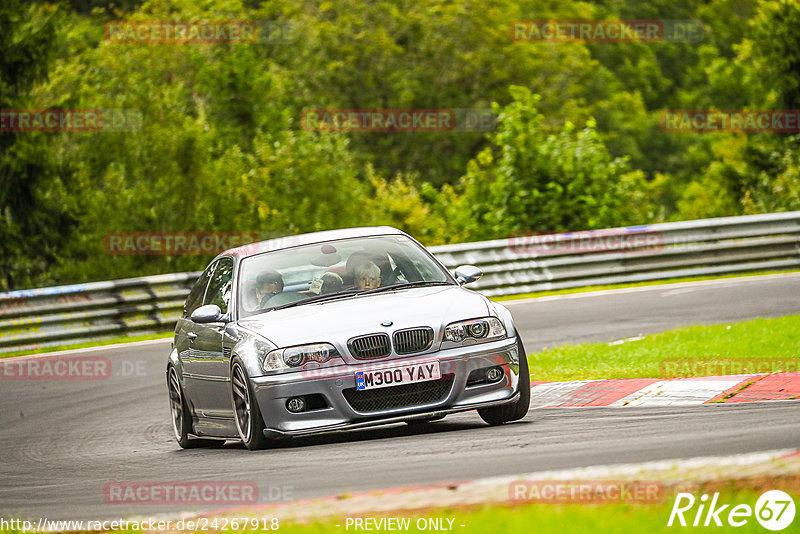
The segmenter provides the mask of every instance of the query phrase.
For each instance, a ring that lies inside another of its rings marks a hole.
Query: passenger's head
[[[320,288],[320,294],[328,294],[335,293],[340,291],[343,285],[343,281],[341,277],[337,274],[332,272],[325,272],[321,277],[322,284]]]
[[[265,271],[258,275],[256,282],[256,296],[259,301],[264,297],[268,295],[273,295],[282,292],[284,287],[284,283],[281,275],[275,271]]]
[[[354,283],[357,290],[363,290],[374,289],[380,286],[381,282],[381,273],[379,267],[374,263],[370,261],[359,264],[356,268],[355,273]]]

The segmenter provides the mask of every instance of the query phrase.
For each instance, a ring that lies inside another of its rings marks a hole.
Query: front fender
[[[243,329],[239,329],[238,338],[232,349],[231,361],[237,356],[242,362],[250,378],[264,375],[260,362],[261,358],[268,352],[277,348],[274,344],[268,341],[264,338],[250,333]]]
[[[168,374],[170,366],[174,367],[178,376],[179,384],[180,382],[181,387],[185,389],[185,381],[183,373],[183,368],[181,362],[179,358],[177,349],[173,348],[170,353],[168,359],[167,364],[165,368],[165,376]]]
[[[178,356],[177,349],[173,348],[170,352],[165,370],[165,373],[168,372],[170,365],[174,366],[179,375],[182,380],[182,370]]]

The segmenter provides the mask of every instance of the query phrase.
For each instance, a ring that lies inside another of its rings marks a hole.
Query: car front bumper
[[[270,437],[305,435],[314,433],[357,428],[404,421],[430,419],[453,413],[514,402],[519,398],[519,357],[516,337],[497,341],[448,349],[431,353],[387,360],[369,361],[323,369],[313,373],[297,372],[252,378],[256,398],[265,422],[265,434]],[[442,394],[430,393],[436,398],[412,399],[398,407],[396,397],[399,393],[398,386],[368,390],[372,399],[381,392],[388,397],[395,396],[394,407],[381,407],[379,401],[373,407],[365,409],[363,401],[357,409],[351,401],[362,392],[356,392],[356,372],[372,370],[378,367],[439,361],[442,377],[440,381],[417,383],[429,388],[437,388]],[[328,407],[293,414],[286,408],[289,398],[320,394],[325,400]],[[498,381],[467,386],[467,380],[473,370],[500,367],[504,374]]]

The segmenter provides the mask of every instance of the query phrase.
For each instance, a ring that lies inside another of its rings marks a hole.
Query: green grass
[[[528,355],[532,380],[558,381],[617,378],[656,378],[664,376],[663,361],[687,360],[699,364],[691,367],[695,375],[735,374],[716,364],[720,360],[751,360],[755,363],[761,363],[765,360],[781,360],[780,365],[770,367],[770,371],[796,371],[800,356],[800,314],[771,319],[759,319],[725,325],[693,326],[645,336],[641,339],[627,341],[618,344],[598,343],[559,346]],[[751,368],[746,368],[741,372],[752,372]]]
[[[0,359],[4,358],[66,350],[79,349],[97,346],[101,346],[113,344],[158,339],[164,339],[171,338],[174,334],[171,332],[160,334],[150,334],[135,336],[121,336],[104,340],[86,342],[45,347],[36,349],[10,352],[0,354]]]
[[[534,298],[547,296],[573,294],[613,289],[617,289],[637,287],[645,287],[685,282],[760,276],[774,274],[782,274],[800,272],[800,270],[786,270],[782,271],[770,271],[721,275],[669,278],[668,279],[631,283],[588,286],[557,290],[551,290],[492,297],[490,299],[499,302],[504,301]]]

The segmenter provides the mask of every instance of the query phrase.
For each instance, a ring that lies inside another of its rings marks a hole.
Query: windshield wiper
[[[370,290],[359,292],[358,295],[365,295],[394,290],[404,289],[412,287],[434,286],[447,285],[453,285],[449,282],[443,281],[413,281],[411,282],[406,282],[380,287]]]
[[[270,310],[279,310],[305,304],[329,300],[334,300],[339,298],[356,296],[358,294],[350,291],[348,292],[344,292],[328,294],[318,295],[297,301],[288,303],[271,308],[267,308]]]

